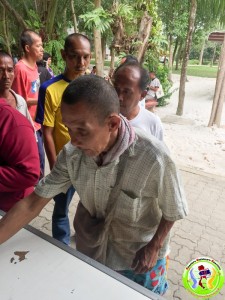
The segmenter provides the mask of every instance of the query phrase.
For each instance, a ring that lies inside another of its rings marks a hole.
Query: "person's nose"
[[[83,57],[79,57],[78,62],[79,67],[80,66],[84,66],[85,65],[85,61]]]
[[[4,70],[3,73],[3,78],[4,78],[8,79],[10,75],[10,73],[6,70]]]

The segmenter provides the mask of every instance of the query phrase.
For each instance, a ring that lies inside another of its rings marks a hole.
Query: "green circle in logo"
[[[203,298],[208,299],[216,295],[220,291],[223,286],[224,282],[224,275],[223,271],[218,263],[214,260],[210,258],[205,258],[201,257],[203,258],[198,258],[190,262],[186,267],[183,273],[183,277],[182,278],[184,287],[194,296],[198,298]]]

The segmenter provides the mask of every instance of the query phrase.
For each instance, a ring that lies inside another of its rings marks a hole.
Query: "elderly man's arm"
[[[138,251],[137,252],[135,257],[133,261],[132,268],[135,268],[135,272],[138,273],[145,273],[153,267],[154,267],[158,259],[158,255],[159,251],[162,247],[165,239],[175,222],[171,221],[167,221],[164,217],[162,217],[157,230],[151,241],[145,246]]]
[[[37,216],[38,216],[42,209],[51,199],[47,199],[39,196],[34,192],[27,197],[16,203],[13,207],[0,221],[0,244],[4,242],[14,235],[18,231],[27,224],[33,219]]]
[[[173,225],[175,221],[182,219],[187,215],[188,211],[187,205],[185,197],[178,173],[175,165],[168,155],[166,150],[164,154],[165,163],[161,165],[161,169],[159,168],[157,160],[152,168],[155,168],[153,174],[155,174],[155,189],[158,189],[158,199],[159,207],[162,212],[162,217],[158,226],[157,230],[154,235],[150,242],[144,247],[137,251],[136,255],[133,261],[132,267],[135,268],[136,273],[141,273],[146,272],[152,268],[156,264],[158,257],[159,252],[163,245],[165,240]],[[149,176],[150,183],[154,178],[150,177]]]

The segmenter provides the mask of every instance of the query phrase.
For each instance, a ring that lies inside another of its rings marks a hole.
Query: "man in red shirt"
[[[15,74],[14,80],[12,85],[12,89],[18,94],[22,96],[27,102],[28,108],[33,121],[35,120],[38,95],[40,83],[38,69],[36,61],[43,59],[43,46],[41,37],[35,32],[31,30],[27,29],[22,32],[20,39],[21,46],[24,52],[24,55],[15,66],[14,74]],[[40,165],[42,176],[44,173],[44,154],[42,134],[41,129],[41,125],[35,122],[34,121],[34,125],[36,132],[38,140],[38,148],[40,161]]]
[[[13,108],[2,98],[0,98],[0,177],[0,209],[7,212],[15,203],[24,197],[28,196],[34,189],[34,185],[37,183],[40,173],[38,152],[37,145],[34,134],[34,130],[30,122],[19,112]]]

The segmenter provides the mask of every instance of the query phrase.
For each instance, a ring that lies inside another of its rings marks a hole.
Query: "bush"
[[[164,92],[164,96],[158,99],[158,106],[164,106],[168,104],[168,100],[169,100],[172,94],[172,93],[170,90],[172,86],[171,82],[168,79],[168,75],[169,71],[167,67],[166,66],[162,64],[158,64],[158,67],[156,71],[155,70],[157,78],[159,79],[162,86]]]

